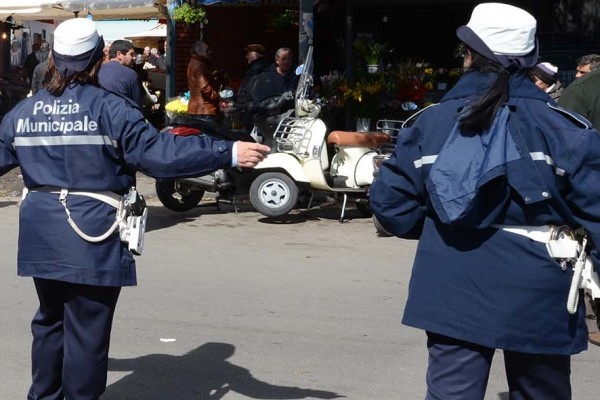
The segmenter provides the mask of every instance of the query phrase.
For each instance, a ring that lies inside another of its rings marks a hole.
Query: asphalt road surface
[[[400,324],[416,242],[377,237],[371,221],[350,211],[351,220],[340,225],[336,208],[317,210],[306,216],[300,213],[283,222],[272,222],[243,205],[237,215],[230,205],[223,205],[219,212],[210,202],[181,215],[164,209],[151,195],[151,180],[139,183],[148,194],[150,206],[149,226],[143,255],[138,258],[138,287],[123,289],[115,317],[110,355],[109,384],[103,400],[329,399],[337,397],[358,400],[408,400],[424,398],[427,355],[424,333]],[[30,322],[37,304],[31,279],[16,277],[17,199],[0,200],[0,300],[2,304],[0,311],[0,399],[25,399],[30,381]],[[600,372],[600,348],[595,347],[573,358],[573,398],[581,400],[597,398]],[[485,400],[507,400],[501,351],[497,352]]]

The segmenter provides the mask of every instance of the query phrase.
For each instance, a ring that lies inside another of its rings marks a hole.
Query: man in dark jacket
[[[109,50],[110,61],[102,65],[99,75],[99,82],[102,87],[113,92],[128,98],[141,108],[143,105],[143,99],[140,82],[137,73],[131,68],[135,55],[135,51],[131,42],[124,40],[115,40],[112,44]]]
[[[25,60],[24,67],[26,68],[28,75],[29,80],[31,81],[33,74],[35,68],[40,62],[36,56],[36,51],[37,53],[40,49],[40,44],[35,42],[32,46],[32,53],[28,54]]]
[[[268,69],[270,64],[264,55],[266,50],[264,46],[260,44],[250,44],[244,48],[248,65],[238,91],[237,102],[237,109],[240,110],[241,115],[240,119],[243,120],[247,131],[250,132],[253,127],[253,117],[247,108],[252,100],[249,91],[249,85],[252,78],[262,73]]]
[[[570,110],[574,111],[588,119],[596,129],[600,129],[600,70],[597,69],[585,74],[571,83],[563,92],[558,101],[559,105]]]
[[[265,71],[270,65],[267,59],[264,57],[266,50],[264,46],[260,44],[251,44],[243,48],[246,54],[246,58],[248,65],[246,71],[244,75],[244,80],[247,82],[251,78]]]

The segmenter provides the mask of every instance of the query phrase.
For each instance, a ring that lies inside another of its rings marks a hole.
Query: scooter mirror
[[[306,65],[302,64],[300,66],[299,64],[295,70],[295,74],[298,76],[302,74],[304,70],[305,66]]]

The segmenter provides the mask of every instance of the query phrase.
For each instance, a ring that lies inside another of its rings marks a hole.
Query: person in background
[[[144,62],[148,62],[150,57],[151,52],[151,48],[149,46],[145,46],[143,50],[142,57],[143,55],[143,60]]]
[[[600,129],[600,55],[594,54],[590,54],[581,57],[576,60],[577,66],[577,71],[576,78],[563,92],[558,102],[560,106],[575,112],[588,119],[596,129]],[[586,298],[586,320],[588,328],[588,338],[589,342],[600,347],[600,301]]]
[[[48,58],[46,60],[38,64],[34,70],[33,77],[32,75],[31,90],[32,94],[36,93],[44,86],[44,82],[48,68]]]
[[[247,81],[252,77],[261,73],[265,71],[270,65],[269,61],[265,57],[266,48],[260,44],[249,44],[244,48],[245,56],[247,62],[247,66],[246,70],[244,74],[244,80]]]
[[[592,61],[589,65],[591,72],[584,72],[580,75],[564,89],[558,101],[559,106],[575,112],[588,119],[596,129],[600,129],[600,69],[594,66]]]
[[[252,130],[254,125],[252,113],[247,109],[252,99],[249,93],[249,85],[252,78],[266,71],[271,65],[265,56],[266,48],[260,44],[250,44],[243,49],[246,55],[247,65],[246,71],[243,78],[238,91],[236,108],[240,111],[241,116],[240,119],[243,120],[248,133]]]
[[[275,63],[273,64],[262,73],[251,78],[248,84],[247,89],[252,103],[256,104],[260,104],[267,100],[277,99],[283,94],[287,92],[295,92],[299,79],[292,67],[293,65],[293,53],[291,49],[287,48],[279,48],[275,54]],[[253,123],[263,143],[270,145],[274,144],[273,134],[279,123],[285,115],[285,111],[283,110],[279,115],[264,115],[254,112],[251,116],[246,118],[247,129],[251,127],[250,123]]]
[[[224,167],[252,168],[263,158],[270,148],[256,143],[222,141],[201,135],[182,137],[160,132],[145,121],[139,109],[124,98],[99,87],[98,72],[101,68],[104,43],[93,21],[85,18],[75,18],[63,22],[55,28],[52,54],[48,67],[49,81],[46,89],[20,102],[4,117],[0,126],[0,175],[19,166],[27,189],[20,204],[18,254],[18,275],[32,278],[39,301],[39,307],[32,321],[32,381],[27,400],[69,399],[76,400],[98,400],[106,389],[109,346],[113,317],[122,286],[136,286],[135,260],[126,243],[120,240],[119,229],[115,230],[116,214],[125,194],[136,184],[136,170],[153,177],[172,178],[203,175]]]
[[[552,99],[556,101],[560,98],[563,89],[561,83],[558,79],[558,67],[548,62],[542,62],[533,67],[530,72],[530,75],[536,85],[547,93]]]
[[[99,74],[99,84],[106,89],[130,99],[139,107],[143,108],[143,99],[142,88],[136,72],[132,69],[135,52],[131,42],[124,40],[117,40],[112,43],[109,51],[110,61],[102,65]]]
[[[110,49],[112,42],[105,42],[105,45],[103,49],[103,62],[109,62],[111,57],[110,56]]]
[[[39,62],[42,62],[47,60],[50,54],[50,45],[47,41],[43,41],[40,46],[40,49],[35,53],[36,57]]]
[[[596,70],[600,68],[600,55],[596,54],[589,54],[581,57],[576,60],[576,73],[575,78],[579,78],[588,73],[592,71]]]
[[[197,41],[192,45],[191,52],[191,56],[187,70],[187,80],[190,93],[190,97],[188,105],[188,114],[201,119],[209,121],[215,121],[219,112],[219,96],[218,92],[220,89],[215,79],[215,69],[213,63],[211,50],[207,44],[203,41]]]
[[[162,40],[162,46],[158,49],[162,49],[162,53],[156,58],[156,66],[158,69],[167,71],[168,69],[168,61],[167,57],[168,45],[168,41],[164,40]]]
[[[26,60],[25,58],[24,67],[26,68],[28,75],[29,81],[30,83],[33,75],[33,72],[35,68],[40,62],[37,57],[36,54],[40,49],[41,45],[40,43],[33,43],[32,45],[32,49],[31,53],[27,55]]]
[[[298,77],[295,73],[295,71],[293,68],[293,51],[289,48],[284,47],[277,50],[275,54],[275,58],[274,71],[282,78],[284,87],[284,91],[295,90],[298,83]]]
[[[402,323],[425,331],[429,356],[426,399],[484,399],[495,350],[503,350],[509,399],[571,400],[571,356],[588,348],[583,295],[572,314],[566,309],[573,275],[572,265],[563,270],[560,263],[550,255],[547,245],[554,228],[562,227],[564,235],[582,226],[591,242],[600,244],[600,192],[596,189],[600,174],[600,133],[584,120],[548,103],[548,96],[537,88],[527,72],[537,64],[538,54],[535,18],[523,9],[500,3],[483,3],[475,6],[467,26],[458,27],[457,36],[464,43],[463,62],[465,73],[439,103],[426,109],[406,124],[390,159],[384,162],[370,192],[370,207],[382,226],[398,237],[418,240]],[[589,253],[596,269],[600,266],[599,251],[592,246]]]
[[[293,53],[291,49],[287,48],[281,48],[276,51],[275,58],[275,63],[271,64],[265,71],[251,78],[248,84],[247,89],[253,102],[259,102],[271,97],[277,96],[289,91],[295,91],[297,86],[299,77],[295,73],[293,66]]]
[[[142,53],[139,53],[136,51],[134,63],[136,66],[139,65],[141,69],[141,65],[142,67],[144,63],[144,58]]]
[[[35,68],[32,75],[31,80],[31,93],[34,94],[42,88],[46,74],[47,70],[48,63],[48,59],[50,54],[50,44],[47,42],[43,42],[39,50],[45,53],[39,58],[44,60],[38,64]]]
[[[150,50],[150,54],[147,63],[150,64],[144,68],[148,69],[155,68],[157,67],[157,65],[159,54],[158,49],[156,48],[151,48]]]

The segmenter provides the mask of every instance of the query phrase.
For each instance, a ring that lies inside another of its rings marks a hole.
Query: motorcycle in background
[[[163,205],[170,210],[180,212],[187,211],[197,206],[207,192],[214,193],[218,204],[220,200],[231,201],[234,205],[238,196],[248,195],[251,184],[256,177],[264,172],[264,170],[232,168],[219,169],[213,173],[204,176],[176,179],[156,179],[155,188],[158,198]],[[243,141],[256,142],[253,137],[243,129],[232,129],[219,123],[206,121],[184,115],[175,117],[171,120],[171,124],[162,130],[163,134],[171,134],[184,136],[205,134],[220,139],[234,141]],[[292,93],[286,93],[276,100],[253,106],[256,111],[268,115],[281,113],[281,109],[288,109],[293,98]]]
[[[374,132],[370,133],[335,131],[329,133],[325,124],[318,116],[320,108],[310,97],[313,85],[312,76],[312,56],[313,50],[311,45],[308,51],[305,63],[303,67],[295,97],[295,116],[282,118],[273,135],[275,151],[254,168],[258,170],[269,170],[269,172],[258,175],[251,185],[249,194],[251,203],[257,211],[268,217],[279,217],[287,214],[295,207],[301,188],[313,192],[307,208],[311,206],[316,190],[342,195],[343,199],[340,222],[343,221],[348,199],[352,198],[356,200],[357,209],[366,216],[372,216],[368,204],[368,190],[373,180],[375,158],[383,153],[382,145],[391,142],[390,135],[384,132]],[[331,157],[328,151],[328,146],[333,149]]]

